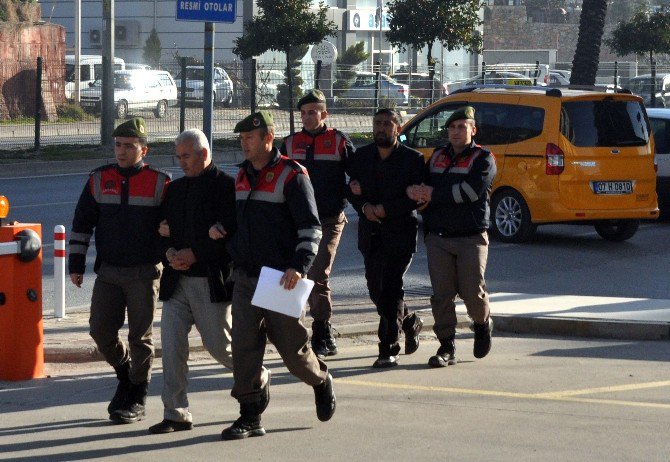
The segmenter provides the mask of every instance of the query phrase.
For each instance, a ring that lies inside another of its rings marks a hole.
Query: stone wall
[[[483,37],[484,41],[484,49],[492,50],[505,49],[557,49],[557,61],[572,63],[579,33],[579,23],[539,23],[528,21],[526,13],[526,6],[521,6],[490,6],[486,7]],[[600,53],[600,62],[627,61],[635,61],[635,56],[620,57],[610,51],[608,46],[602,43]],[[612,27],[606,26],[603,39],[611,34]]]
[[[34,23],[30,21],[0,22],[0,120],[35,116],[35,101],[37,57],[43,57],[42,92],[43,98],[42,113],[45,120],[57,120],[56,107],[65,102],[64,81],[65,29],[60,25]],[[33,9],[30,14],[39,17],[39,10],[34,10],[36,4],[29,4]]]

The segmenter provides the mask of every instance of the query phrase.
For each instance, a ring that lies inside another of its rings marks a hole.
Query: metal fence
[[[64,64],[29,62],[4,63],[0,65],[4,78],[0,103],[0,130],[1,150],[26,149],[55,144],[99,144],[101,131],[100,110],[102,103],[100,79],[103,65],[90,57],[80,63],[79,91],[77,93],[74,64],[67,59]],[[318,87],[326,93],[332,125],[348,133],[371,131],[371,116],[378,107],[396,107],[410,114],[462,85],[465,77],[475,77],[482,72],[482,68],[437,67],[432,81],[426,68],[413,69],[411,73],[404,69],[387,69],[371,68],[337,65],[317,69],[312,65],[303,64],[291,71],[294,76],[293,108],[304,90]],[[203,127],[203,64],[172,59],[149,71],[143,66],[115,62],[115,124],[127,117],[137,114],[146,118],[151,142],[172,140],[184,128]],[[212,121],[213,139],[232,138],[234,125],[254,109],[265,108],[272,112],[280,136],[291,131],[291,115],[284,62],[246,62],[216,63],[213,84],[214,107]],[[598,83],[625,85],[632,77],[650,72],[649,66],[642,63],[601,63],[598,75]],[[670,65],[656,68],[656,74],[670,73]],[[570,70],[570,63],[557,63],[556,69]],[[300,128],[299,114],[294,112],[294,128]]]

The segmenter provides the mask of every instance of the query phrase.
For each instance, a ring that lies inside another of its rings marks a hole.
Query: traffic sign
[[[312,61],[316,62],[320,60],[325,65],[334,63],[337,57],[337,50],[335,46],[331,43],[326,41],[320,43],[313,46],[311,52]]]
[[[176,5],[176,20],[195,21],[235,23],[236,13],[236,0],[177,0]]]

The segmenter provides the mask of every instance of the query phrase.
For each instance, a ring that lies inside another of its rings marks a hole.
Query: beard
[[[384,134],[380,133],[374,135],[374,141],[377,147],[384,148],[389,148],[393,146],[395,144],[396,138],[392,136],[387,136]]]

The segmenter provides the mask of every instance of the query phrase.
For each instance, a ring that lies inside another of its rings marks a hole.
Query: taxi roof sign
[[[9,212],[9,203],[8,199],[4,196],[0,196],[0,219],[3,219],[7,217]]]

